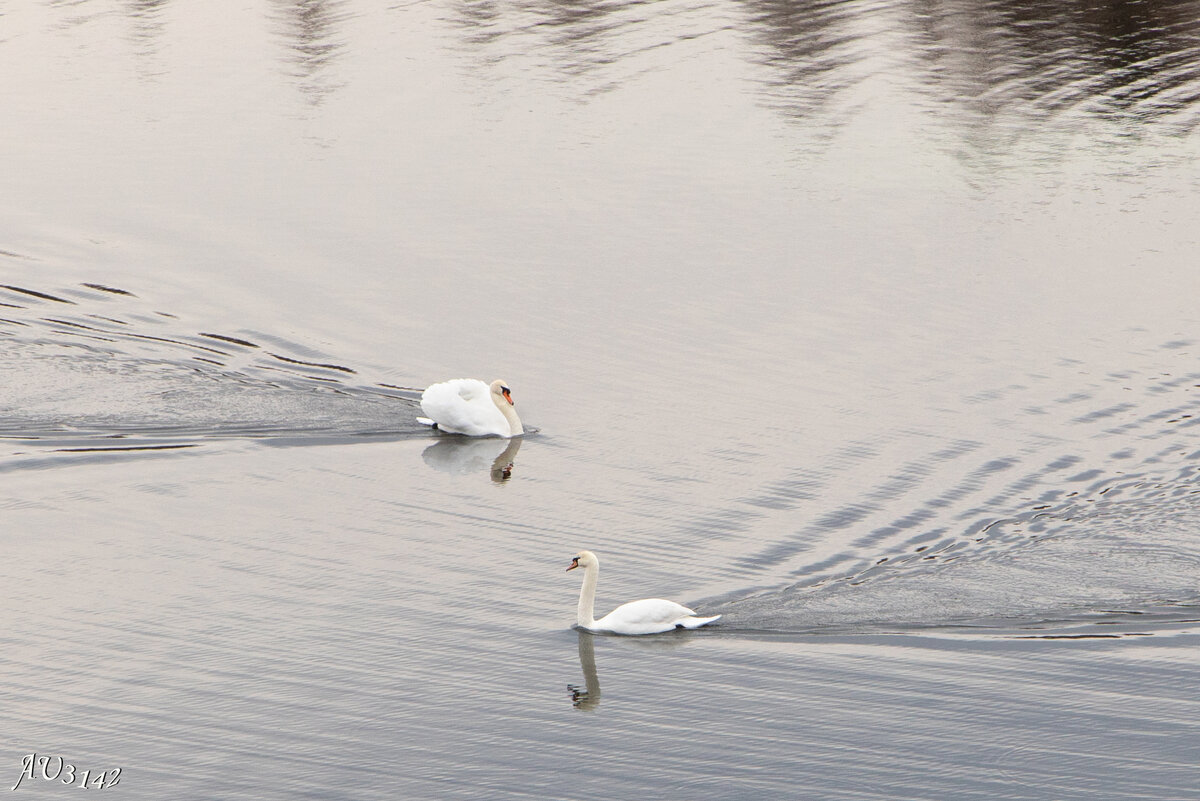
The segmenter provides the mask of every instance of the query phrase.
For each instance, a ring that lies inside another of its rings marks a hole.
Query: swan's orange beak
[[[512,398],[509,390],[506,388],[502,390],[503,397],[512,405],[516,405],[515,404]]]
[[[578,558],[573,559],[571,565],[565,570],[568,571],[572,570],[578,567]]]

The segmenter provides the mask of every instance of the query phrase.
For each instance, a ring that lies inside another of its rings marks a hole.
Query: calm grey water
[[[0,0],[0,721],[0,788],[15,785],[31,752],[121,777],[104,797],[159,799],[1200,799],[1200,133],[1200,3],[707,1],[498,3],[485,0],[211,2]],[[650,638],[594,637],[571,629],[580,579],[564,567],[585,546],[602,556],[598,612],[635,597],[666,596],[724,616],[713,629]],[[454,376],[507,379],[530,434],[518,441],[441,439],[415,423],[418,388]],[[79,790],[36,774],[15,792],[49,798]]]

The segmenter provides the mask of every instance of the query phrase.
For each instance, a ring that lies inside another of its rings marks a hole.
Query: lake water
[[[326,1],[0,0],[0,548],[0,778],[23,794],[56,798],[70,791],[55,759],[119,780],[104,796],[144,799],[1200,799],[1200,3],[730,0]],[[440,437],[415,422],[420,387],[457,376],[507,380],[530,434],[513,442]],[[638,639],[573,631],[579,575],[563,571],[582,547],[602,557],[598,613],[634,597],[665,596],[724,617],[712,628]]]

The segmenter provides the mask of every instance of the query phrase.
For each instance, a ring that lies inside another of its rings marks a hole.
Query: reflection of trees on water
[[[504,7],[495,0],[450,0],[454,14],[450,19],[459,29],[467,43],[474,47],[484,47],[506,35],[501,23],[504,18]]]
[[[1112,123],[1169,120],[1188,131],[1198,120],[1200,102],[1200,4],[1194,0],[1118,0],[1102,3],[1080,0],[903,0],[885,4],[874,0],[675,0],[616,2],[600,0],[451,0],[454,23],[465,48],[485,67],[510,58],[574,84],[580,94],[587,95],[639,72],[662,68],[692,54],[692,43],[710,34],[733,30],[743,38],[724,37],[710,46],[739,48],[742,56],[764,68],[757,72],[768,104],[791,117],[838,126],[839,118],[873,96],[851,91],[868,80],[879,79],[915,94],[925,112],[954,114],[967,127],[998,124],[1021,130],[1036,125],[1062,130],[1087,119]]]
[[[272,0],[271,16],[275,35],[283,44],[282,69],[293,79],[312,105],[319,105],[328,94],[341,86],[331,75],[331,67],[347,46],[339,37],[340,24],[354,12],[347,5],[349,0]],[[139,67],[144,77],[155,78],[158,73],[151,65],[167,28],[162,18],[173,0],[125,0],[120,9],[131,25],[131,39],[142,63]],[[99,20],[112,13],[108,3],[89,0],[48,0],[48,5],[60,11],[57,26],[66,31]]]
[[[645,62],[642,56],[693,42],[709,34],[728,29],[728,25],[713,23],[732,14],[732,7],[723,11],[718,0],[519,0],[451,0],[454,15],[449,20],[456,26],[465,48],[477,64],[487,67],[508,59],[527,65],[556,81],[570,82],[580,95],[591,95],[620,85],[625,76],[655,69],[662,61]]]
[[[769,68],[759,75],[765,83],[772,105],[796,117],[811,117],[850,88],[871,75],[871,70],[879,66],[866,63],[869,52],[868,32],[857,25],[859,15],[869,12],[881,15],[885,10],[843,2],[797,2],[793,0],[747,0],[743,5],[755,46],[749,57]]]
[[[569,85],[581,97],[624,84],[637,74],[659,70],[696,54],[696,48],[729,49],[756,65],[766,102],[790,117],[833,125],[871,95],[852,92],[867,80],[881,79],[915,94],[925,112],[948,113],[969,128],[1068,130],[1086,120],[1122,123],[1167,122],[1185,132],[1200,123],[1200,0],[719,0],[427,0],[445,8],[465,52],[493,80],[505,61]],[[271,0],[275,36],[283,45],[281,64],[314,106],[339,87],[331,68],[347,45],[338,33],[343,20],[361,8],[350,0]],[[163,34],[163,13],[172,0],[125,0],[121,9],[132,22],[139,54],[153,55]],[[60,11],[62,27],[80,25],[111,12],[107,5],[85,0],[47,0]],[[406,9],[402,6],[393,10],[402,23]]]
[[[339,24],[350,13],[345,7],[345,0],[274,0],[276,32],[286,48],[285,69],[295,80],[312,105],[319,105],[329,93],[339,88],[340,84],[331,78],[329,68],[346,46],[337,36]]]
[[[808,116],[852,85],[875,75],[902,82],[934,101],[932,110],[948,110],[976,123],[1002,118],[1018,126],[1064,126],[1084,118],[1141,122],[1170,118],[1186,130],[1196,125],[1200,95],[1200,4],[1191,0],[1153,3],[1142,0],[1121,0],[1099,4],[1084,1],[1042,0],[975,2],[971,0],[911,0],[884,8],[868,2],[819,3],[784,0],[747,0],[744,6],[760,47],[751,56],[768,68],[767,90],[773,104],[795,116]]]
[[[940,4],[926,0],[922,5],[929,8],[918,34],[920,61],[930,89],[937,99],[957,98],[960,109],[980,121],[1001,117],[1015,126],[1069,131],[1091,120],[1115,124],[1118,132],[1134,129],[1124,124],[1168,120],[1186,130],[1195,125],[1200,88],[1200,3],[1149,3],[1124,0],[1099,5],[1077,2],[992,3],[983,14],[961,2]]]
[[[170,0],[126,0],[125,7],[131,27],[130,37],[137,57],[137,72],[142,80],[153,81],[162,74],[162,67],[158,60],[159,42],[164,32],[162,13],[169,5]]]
[[[151,55],[157,52],[157,40],[161,37],[164,28],[161,13],[168,5],[171,0],[127,0],[125,6],[133,27],[132,37],[137,46],[137,52],[141,55]]]

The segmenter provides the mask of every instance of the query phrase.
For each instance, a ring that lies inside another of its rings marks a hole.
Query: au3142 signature
[[[22,758],[21,775],[11,790],[15,791],[25,779],[40,779],[48,781],[60,781],[65,785],[72,785],[80,789],[106,789],[117,785],[121,781],[122,768],[117,768],[101,771],[86,769],[81,770],[60,756],[50,756],[31,753]]]

